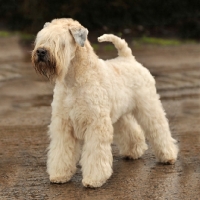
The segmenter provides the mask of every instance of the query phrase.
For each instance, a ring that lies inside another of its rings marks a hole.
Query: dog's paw
[[[121,156],[122,154],[124,158],[129,160],[130,159],[135,159],[133,160],[138,159],[145,153],[145,152],[148,148],[147,144],[145,143],[143,143],[139,145],[138,144],[133,146],[128,152],[121,152]]]
[[[159,162],[166,164],[174,164],[176,162],[178,153],[178,148],[173,142],[172,145],[167,148],[169,149],[166,149],[166,148],[161,151],[156,152],[156,157],[157,157]]]
[[[158,162],[165,164],[171,164],[169,165],[175,164],[175,163],[177,159],[177,155],[174,155],[170,156],[167,154],[165,155],[164,155],[158,158]]]
[[[95,180],[88,178],[84,178],[82,181],[83,186],[86,187],[94,188],[101,187],[106,181],[107,180],[101,181],[103,180],[97,180],[93,179]]]
[[[171,165],[175,164],[176,160],[177,159],[172,159],[164,161],[162,163],[167,165]]]
[[[50,176],[50,182],[53,183],[65,183],[69,181],[72,177],[72,175],[68,176]]]
[[[55,183],[64,183],[69,181],[76,172],[76,168],[66,169],[65,167],[65,169],[58,171],[58,169],[56,170],[48,169],[47,171],[49,175],[50,182]]]

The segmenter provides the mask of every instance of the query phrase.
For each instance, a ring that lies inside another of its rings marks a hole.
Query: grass
[[[22,40],[34,40],[35,36],[36,35],[31,34],[21,33],[19,34]]]
[[[144,44],[156,45],[161,46],[177,46],[182,44],[191,43],[189,44],[194,43],[196,42],[192,40],[184,40],[184,41],[176,39],[168,39],[160,38],[148,37],[144,36],[140,38],[139,38],[135,40],[134,39],[134,44],[137,46]]]
[[[94,44],[91,44],[93,48],[95,51],[99,50],[99,44],[92,43]]]
[[[32,40],[36,37],[32,34],[22,33],[23,32],[16,31],[12,32],[8,31],[0,31],[0,37],[3,37],[4,38],[12,36],[17,35],[23,40],[28,41]]]
[[[98,50],[103,48],[104,51],[113,51],[115,48],[113,44],[108,44],[104,45],[93,43],[92,46],[95,51],[99,51]]]
[[[8,37],[12,35],[10,32],[6,31],[0,31],[0,37]]]
[[[113,51],[115,48],[113,44],[108,44],[104,46],[104,50],[107,51]]]

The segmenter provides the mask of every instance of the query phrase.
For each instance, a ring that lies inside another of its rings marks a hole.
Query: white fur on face
[[[49,56],[47,57],[53,57],[53,58],[56,62],[56,67],[57,75],[63,78],[66,75],[68,68],[70,62],[74,56],[75,50],[75,44],[74,40],[72,36],[67,28],[62,26],[59,24],[48,23],[37,35],[35,42],[35,47],[33,51],[34,63],[36,66],[37,54],[37,49],[42,48],[48,51]],[[48,63],[49,59],[46,62],[42,64],[44,67],[45,63],[46,65],[47,70],[49,66]]]

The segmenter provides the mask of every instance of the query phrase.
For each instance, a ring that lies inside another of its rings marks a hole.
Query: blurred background
[[[168,1],[150,0],[146,1],[140,0],[100,0],[102,1],[94,0],[48,0],[39,1],[41,0],[28,1],[26,0],[0,0],[1,9],[0,16],[0,28],[5,30],[18,31],[26,33],[34,34],[40,30],[45,22],[50,21],[55,18],[70,17],[78,20],[91,31],[103,30],[106,31],[115,31],[124,34],[130,34],[134,37],[148,36],[165,37],[174,37],[190,39],[199,39],[200,23],[200,2],[197,0],[183,0],[185,1],[178,0]]]
[[[61,199],[143,199],[199,199],[200,173],[200,124],[200,4],[199,0],[79,0],[0,0],[0,180],[0,199]],[[113,145],[114,160],[113,164],[114,174],[107,184],[100,190],[84,190],[81,184],[82,177],[80,168],[69,184],[59,185],[50,185],[46,171],[46,151],[49,141],[47,135],[47,127],[50,122],[53,91],[54,85],[44,78],[36,74],[31,63],[31,53],[37,32],[43,28],[44,23],[56,18],[64,18],[68,17],[76,19],[89,30],[89,39],[95,51],[100,58],[108,59],[118,55],[112,43],[98,43],[96,38],[105,33],[113,33],[126,39],[136,59],[146,67],[156,79],[156,86],[167,115],[173,137],[177,140],[180,150],[178,160],[174,166],[164,166],[157,163],[151,147],[140,160],[129,162],[122,159],[119,155],[117,147]]]
[[[126,39],[129,43],[136,45],[149,44],[166,46],[177,45],[185,43],[195,43],[199,41],[200,37],[200,2],[197,0],[169,0],[163,2],[159,0],[150,0],[146,1],[140,0],[100,0],[45,0],[41,1],[37,0],[32,1],[22,0],[0,0],[0,37],[7,37],[11,35],[18,35],[21,45],[27,46],[33,43],[36,33],[43,27],[44,23],[50,21],[55,18],[67,18],[69,17],[78,20],[83,26],[87,27],[90,33],[89,38],[93,45],[94,49],[98,50],[99,46],[92,43],[96,43],[97,43],[96,38],[103,33],[113,33]],[[107,49],[113,49],[108,45]]]

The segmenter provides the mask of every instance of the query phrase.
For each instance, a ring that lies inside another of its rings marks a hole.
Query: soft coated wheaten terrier
[[[104,61],[95,54],[87,38],[88,30],[78,22],[71,19],[55,19],[50,23],[46,23],[43,28],[37,35],[35,43],[35,47],[32,53],[32,61],[37,72],[48,77],[51,81],[55,81],[55,85],[52,106],[52,116],[49,128],[50,143],[48,152],[47,171],[50,176],[50,181],[56,183],[63,183],[69,181],[76,172],[76,165],[79,160],[82,167],[83,178],[82,182],[85,187],[100,187],[112,175],[112,163],[113,159],[111,149],[111,144],[114,140],[120,151],[121,155],[134,159],[141,157],[147,148],[145,141],[145,136],[151,143],[155,154],[158,160],[163,163],[174,163],[177,158],[178,149],[171,135],[168,122],[155,87],[155,80],[147,69],[137,62],[130,49],[125,41],[111,34],[105,35],[98,38],[98,42],[108,41],[113,43],[118,51],[118,57],[114,59]]]

